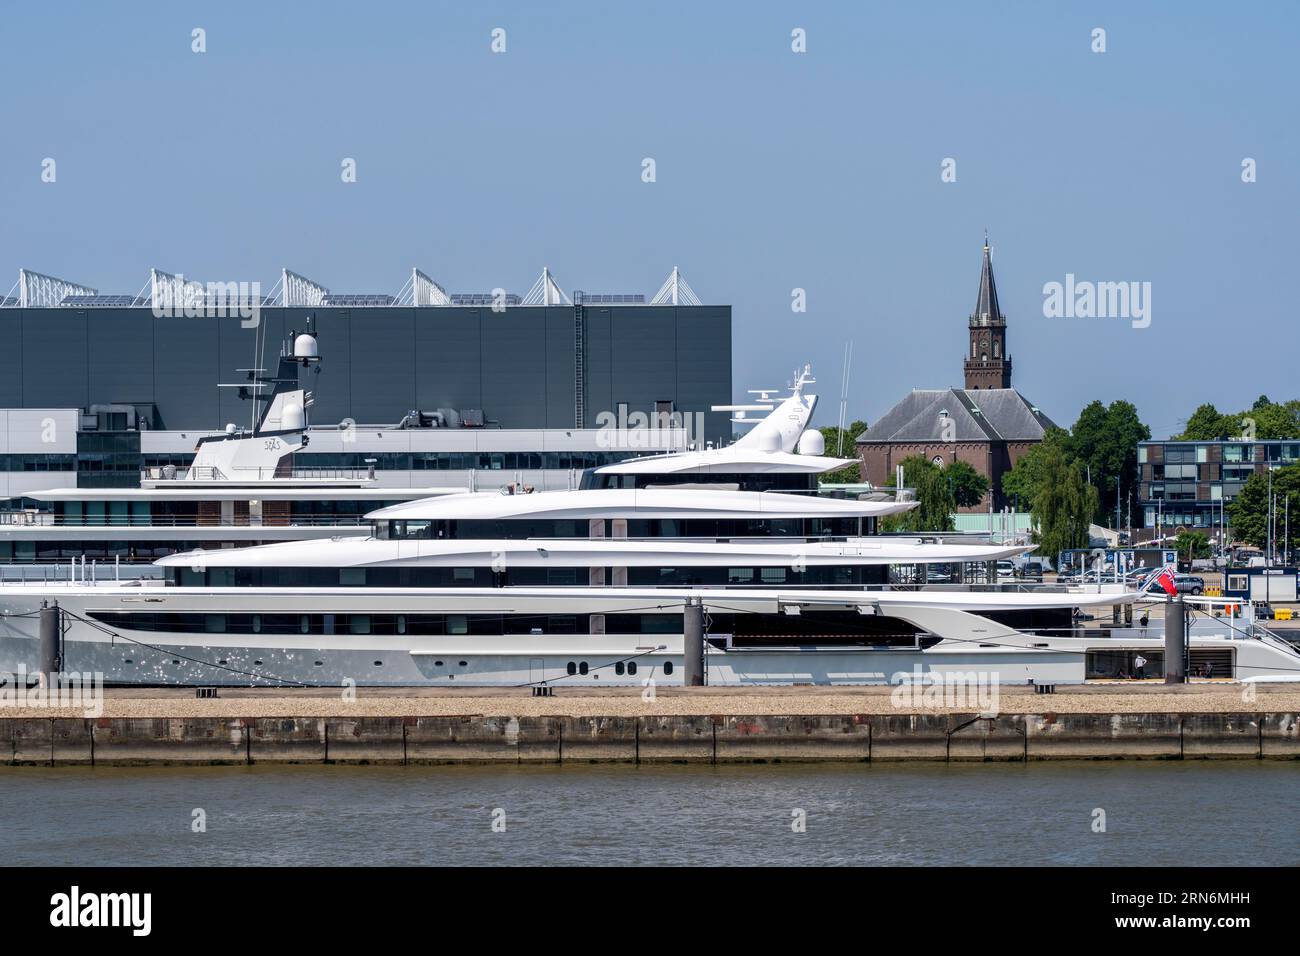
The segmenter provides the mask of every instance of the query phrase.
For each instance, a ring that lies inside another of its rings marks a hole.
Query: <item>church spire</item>
[[[999,309],[995,282],[992,269],[990,247],[986,230],[983,248],[983,257],[976,308],[971,317],[971,326],[979,325],[1002,324],[1005,320]]]
[[[991,263],[991,249],[986,231],[984,240],[982,264],[976,309],[969,317],[969,351],[964,361],[965,387],[970,390],[981,389],[1010,389],[1012,363],[1006,349],[1006,333],[1005,318],[1000,310]]]

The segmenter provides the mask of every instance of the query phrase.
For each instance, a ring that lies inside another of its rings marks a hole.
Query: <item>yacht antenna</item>
[[[262,364],[264,354],[264,323],[259,322],[255,329],[254,356],[254,368],[259,369],[265,368]],[[259,409],[259,403],[255,401],[250,404],[250,433],[254,433],[256,429]]]
[[[842,375],[842,386],[839,411],[837,453],[837,457],[843,458],[843,446],[846,412],[852,364],[853,341],[849,339],[845,347]]]

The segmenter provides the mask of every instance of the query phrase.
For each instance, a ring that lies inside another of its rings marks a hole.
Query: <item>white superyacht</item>
[[[161,558],[167,580],[128,588],[76,584],[0,588],[0,671],[38,668],[38,609],[57,601],[64,626],[59,662],[63,671],[98,672],[114,684],[285,685],[586,685],[680,683],[684,675],[686,605],[703,604],[704,672],[709,684],[892,684],[926,675],[978,672],[1001,683],[1071,683],[1124,670],[1138,654],[1156,660],[1164,644],[1159,632],[1116,633],[1076,628],[1073,615],[1140,599],[1121,585],[1029,589],[1022,585],[936,587],[899,584],[898,568],[995,562],[1025,552],[1025,547],[945,541],[935,536],[877,536],[876,520],[916,506],[901,492],[844,499],[816,495],[817,476],[850,462],[824,456],[820,433],[807,428],[816,402],[805,374],[751,433],[727,447],[635,459],[590,470],[577,490],[534,493],[461,493],[396,504],[369,513],[370,535],[197,552]],[[1279,679],[1300,674],[1300,656],[1285,642],[1253,636],[1230,624],[1191,637],[1192,664],[1212,662],[1220,677]]]

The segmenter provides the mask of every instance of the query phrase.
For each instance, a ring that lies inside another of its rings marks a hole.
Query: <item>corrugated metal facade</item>
[[[155,318],[149,309],[0,309],[0,338],[8,347],[0,374],[0,408],[86,408],[94,404],[154,404],[158,427],[209,429],[248,419],[249,405],[216,384],[243,381],[234,370],[255,365],[273,370],[280,343],[290,329],[305,327],[308,314],[316,315],[324,372],[306,386],[315,390],[314,422],[324,424],[349,418],[359,423],[396,423],[409,409],[481,409],[488,420],[509,428],[575,428],[575,313],[573,307],[516,307],[501,312],[471,307],[267,308],[260,313],[268,347],[259,362],[254,355],[254,331],[235,318]],[[678,412],[704,413],[706,439],[729,436],[728,414],[709,412],[709,406],[731,402],[731,311],[729,306],[613,306],[586,305],[586,425],[593,428],[600,411],[654,411],[656,402],[671,401]]]

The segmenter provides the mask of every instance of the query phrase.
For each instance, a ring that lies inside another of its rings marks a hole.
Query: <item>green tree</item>
[[[1261,397],[1262,405],[1259,401],[1250,411],[1241,417],[1253,419],[1253,437],[1261,439],[1283,439],[1300,437],[1300,401],[1293,401],[1282,404],[1268,403],[1266,397]]]
[[[883,530],[915,532],[928,531],[949,531],[955,528],[952,517],[956,504],[952,489],[942,469],[922,456],[909,456],[902,461],[904,487],[915,490],[918,506],[912,510],[885,518],[882,523]],[[892,476],[888,483],[891,488],[894,484]]]
[[[1183,432],[1173,439],[1183,441],[1208,441],[1226,438],[1232,433],[1231,418],[1220,413],[1213,404],[1206,403],[1199,406],[1187,421]]]
[[[854,421],[848,428],[842,429],[835,425],[825,426],[819,429],[824,439],[825,453],[828,457],[843,458],[854,458],[857,454],[856,438],[867,430],[867,424],[862,421]],[[857,483],[863,480],[861,463],[855,463],[819,476],[819,483]]]
[[[1019,509],[1032,511],[1035,496],[1042,486],[1044,467],[1054,449],[1062,450],[1069,435],[1065,430],[1053,427],[1047,431],[1042,442],[1032,447],[1018,459],[1014,467],[1002,475],[1001,484],[1003,494],[1009,499],[1018,503]]]
[[[1137,473],[1137,443],[1150,438],[1150,428],[1141,421],[1133,403],[1117,399],[1107,406],[1096,400],[1084,408],[1070,434],[1067,445],[1070,457],[1083,464],[1086,477],[1098,491],[1096,510],[1092,517],[1097,523],[1109,526],[1115,523],[1117,496],[1120,504],[1120,522],[1127,509],[1132,507],[1136,497]]]
[[[965,461],[954,461],[942,470],[950,486],[955,504],[960,507],[973,507],[980,504],[990,487],[989,479],[977,471]]]
[[[1226,508],[1230,521],[1230,529],[1235,539],[1245,541],[1255,547],[1264,547],[1268,542],[1269,484],[1268,473],[1256,473],[1250,475],[1237,496]],[[1300,539],[1300,463],[1277,469],[1272,472],[1272,492],[1277,498],[1275,528],[1278,547],[1293,550]],[[1290,542],[1284,542],[1287,522],[1284,518],[1288,499],[1290,503]]]
[[[1086,547],[1089,543],[1088,531],[1091,517],[1097,508],[1097,489],[1087,482],[1083,464],[1077,460],[1071,461],[1061,444],[1045,445],[1046,450],[1040,464],[1041,470],[1040,482],[1033,496],[1032,516],[1036,528],[1034,536],[1040,553],[1055,562],[1061,550]]]
[[[1293,400],[1283,403],[1274,403],[1265,395],[1261,395],[1248,410],[1235,413],[1222,414],[1211,404],[1200,405],[1188,420],[1184,429],[1174,440],[1201,441],[1231,438],[1251,439],[1286,439],[1300,437],[1300,400]]]
[[[1175,537],[1174,546],[1180,560],[1191,561],[1198,558],[1208,558],[1211,553],[1210,543],[1206,535],[1198,531],[1182,531]]]

